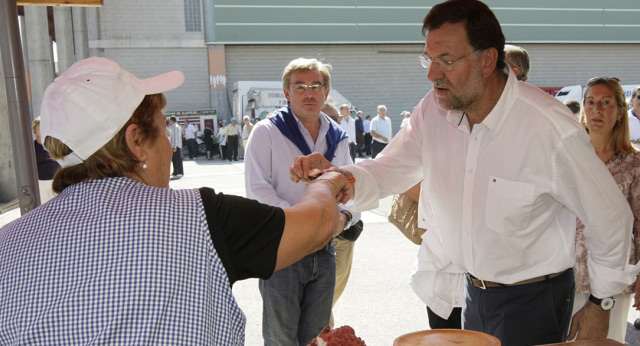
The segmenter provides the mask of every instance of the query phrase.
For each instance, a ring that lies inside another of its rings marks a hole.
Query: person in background
[[[363,151],[365,147],[365,134],[363,118],[363,111],[357,111],[356,116],[356,151],[360,159],[364,157]]]
[[[320,110],[325,114],[337,124],[340,125],[340,115],[338,111],[332,102],[326,101],[323,106],[324,107]]]
[[[55,196],[51,186],[52,180],[56,172],[61,167],[57,162],[53,160],[49,154],[42,145],[42,141],[40,129],[40,118],[38,115],[32,122],[32,130],[35,136],[34,143],[34,147],[36,158],[39,184],[40,198],[41,205]]]
[[[385,148],[390,141],[392,137],[392,127],[391,120],[386,116],[387,108],[383,105],[378,105],[377,110],[378,115],[371,121],[370,130],[371,135],[373,139],[372,142],[372,159],[375,159],[378,154]]]
[[[630,140],[637,145],[640,141],[640,87],[636,87],[632,92],[632,95],[630,101],[631,107],[628,112],[629,129],[630,133]]]
[[[221,120],[218,131],[217,135],[220,149],[221,155],[222,160],[227,160],[227,138],[225,134],[225,132],[227,125],[225,120]]]
[[[170,180],[181,179],[184,175],[182,155],[182,136],[181,129],[177,122],[177,118],[174,116],[169,117],[169,128],[168,126],[170,144],[172,148],[172,158],[173,172]]]
[[[142,81],[106,58],[88,58],[75,63],[47,88],[43,98],[41,125],[45,148],[63,166],[54,177],[53,186],[58,196],[0,229],[0,293],[0,334],[3,344],[74,345],[97,344],[124,345],[133,344],[244,345],[246,318],[235,300],[231,288],[236,281],[248,278],[268,278],[279,270],[320,249],[343,228],[344,218],[336,204],[345,198],[347,180],[339,174],[326,174],[304,188],[304,195],[297,204],[285,207],[268,206],[245,198],[217,193],[211,188],[175,190],[169,188],[171,148],[162,111],[166,104],[165,92],[179,86],[184,80],[183,73],[175,71]]]
[[[407,123],[409,123],[410,118],[411,114],[411,113],[407,111],[403,111],[401,114],[402,120],[401,127],[400,125],[401,130]]]
[[[238,139],[241,132],[241,129],[236,120],[235,117],[231,117],[231,123],[225,129],[224,133],[226,138],[227,144],[227,157],[230,162],[239,161],[238,156],[238,147],[239,143]]]
[[[506,44],[504,49],[505,51],[505,62],[513,71],[519,81],[527,82],[528,78],[528,74],[530,69],[530,59],[528,54],[526,50],[518,46]]]
[[[356,126],[355,119],[350,117],[350,111],[351,107],[347,104],[343,104],[340,108],[341,119],[340,124],[341,128],[347,133],[351,159],[355,163],[356,145]]]
[[[354,210],[361,211],[377,207],[380,198],[405,191],[423,179],[420,208],[425,208],[424,195],[432,207],[435,227],[425,233],[431,259],[466,272],[465,299],[463,313],[464,328],[494,335],[505,345],[530,345],[562,342],[577,335],[579,340],[604,338],[609,320],[608,306],[590,301],[571,319],[575,286],[574,279],[576,216],[585,222],[585,235],[591,248],[589,258],[590,284],[594,297],[605,301],[635,281],[640,268],[628,266],[634,215],[611,175],[595,153],[585,130],[572,116],[566,106],[537,87],[519,81],[504,62],[504,35],[497,17],[486,4],[477,0],[449,0],[433,6],[425,18],[422,29],[426,39],[424,53],[418,57],[434,87],[415,108],[408,127],[399,133],[378,158],[338,169],[347,177],[356,181],[350,187]],[[318,153],[296,158],[290,169],[292,181],[308,180],[310,170],[336,171]],[[425,282],[416,293],[429,295],[453,289],[438,282]]]
[[[248,140],[248,139],[254,126],[254,124],[250,121],[250,117],[248,116],[244,116],[243,118],[243,122],[244,124],[242,128],[242,140],[243,154],[245,150],[246,152],[246,148]]]
[[[635,150],[630,141],[629,136],[628,117],[626,113],[627,105],[624,92],[617,78],[598,77],[588,81],[583,98],[583,109],[581,114],[580,121],[587,129],[593,146],[598,157],[607,167],[630,206],[634,217],[633,226],[633,240],[629,260],[630,264],[635,265],[640,259],[640,153]],[[589,245],[584,235],[585,225],[578,219],[576,237],[576,264],[574,268],[576,284],[576,293],[573,309],[573,314],[577,313],[588,300],[592,300],[589,279],[588,261]],[[610,311],[610,318],[607,337],[624,344],[629,310],[632,304],[632,298],[635,292],[634,307],[640,307],[640,279],[623,291],[613,297],[615,299],[613,307]]]
[[[296,203],[304,196],[304,185],[292,183],[289,177],[289,164],[297,156],[314,152],[330,158],[333,163],[340,166],[352,163],[345,131],[321,112],[330,90],[330,66],[315,59],[298,58],[290,62],[284,69],[282,80],[284,93],[290,105],[277,110],[266,119],[256,124],[249,139],[245,159],[245,184],[247,197],[269,205],[285,207]],[[269,280],[259,280],[259,287],[263,300],[263,319],[262,332],[265,345],[308,345],[330,321],[336,276],[336,264],[335,249],[332,241],[328,241],[323,248],[305,257],[290,267],[275,273]],[[359,218],[341,206],[343,229],[349,229]]]
[[[575,99],[567,99],[562,103],[564,104],[569,108],[576,118],[578,121],[580,117],[581,106],[579,101]]]
[[[213,160],[212,155],[214,151],[214,142],[213,140],[214,136],[214,132],[210,125],[206,125],[205,129],[203,133],[203,140],[206,146],[207,152],[207,160]]]
[[[197,159],[198,155],[198,145],[196,140],[197,130],[196,126],[187,120],[185,126],[184,133],[185,131],[185,139],[186,139],[189,156],[189,159],[194,160],[192,159]]]
[[[371,151],[372,137],[370,133],[370,130],[371,116],[369,115],[368,114],[363,122],[363,125],[365,133],[364,138],[364,145],[365,155],[367,156],[371,156]]]

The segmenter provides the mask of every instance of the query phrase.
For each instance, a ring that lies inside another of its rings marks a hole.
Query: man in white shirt
[[[634,143],[638,143],[640,139],[640,87],[636,87],[633,91],[630,101],[632,107],[628,113],[630,134],[630,138]]]
[[[172,175],[171,180],[179,179],[183,177],[184,173],[183,169],[182,154],[182,137],[181,130],[178,124],[175,116],[171,116],[169,120],[169,125],[168,129],[169,133],[169,138],[173,153],[172,156],[173,171]]]
[[[351,107],[347,104],[343,104],[340,108],[341,121],[340,124],[341,128],[347,133],[350,153],[353,162],[355,162],[356,144],[356,128],[355,119],[350,117],[350,109]]]
[[[371,122],[370,127],[370,133],[373,139],[372,142],[372,159],[375,159],[378,154],[387,146],[392,137],[392,129],[391,120],[386,116],[387,110],[386,106],[380,104],[377,108],[378,117],[377,115]]]
[[[197,144],[196,140],[197,128],[193,124],[186,120],[185,131],[185,139],[186,139],[189,156],[190,160],[191,159],[197,158],[198,154]]]
[[[256,124],[248,141],[245,156],[245,182],[247,197],[269,205],[282,207],[295,204],[303,197],[305,185],[293,183],[289,177],[289,164],[298,156],[315,152],[331,159],[331,163],[337,166],[352,164],[345,132],[321,111],[330,90],[329,66],[314,59],[299,58],[290,62],[284,70],[283,79],[283,91],[290,105],[277,110],[266,119]],[[259,280],[259,288],[263,298],[263,337],[266,345],[308,345],[329,323],[334,293],[336,266],[333,243],[329,242],[325,248],[304,258],[288,268],[275,272],[269,280]],[[359,213],[353,214],[342,208],[342,221],[346,230],[359,219]]]
[[[347,178],[356,178],[352,193],[355,211],[376,208],[380,197],[403,192],[424,178],[420,209],[431,203],[431,222],[436,226],[425,233],[422,261],[423,270],[455,273],[460,270],[467,272],[463,328],[493,334],[505,344],[546,344],[566,341],[574,295],[574,278],[576,216],[588,222],[587,241],[592,244],[589,265],[592,299],[573,317],[569,338],[588,339],[604,338],[607,334],[611,297],[635,281],[638,268],[628,267],[633,219],[629,206],[607,169],[595,154],[588,135],[562,103],[531,85],[520,83],[504,63],[504,37],[498,20],[485,3],[473,0],[451,0],[434,6],[424,20],[425,50],[421,60],[434,87],[416,107],[410,121],[410,128],[400,132],[379,158],[341,169]],[[296,159],[291,168],[292,180],[307,179],[308,169],[327,165],[317,154]],[[420,284],[429,299],[454,289],[455,279],[448,287],[437,282]]]

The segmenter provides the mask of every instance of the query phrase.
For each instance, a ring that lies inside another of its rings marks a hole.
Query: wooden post
[[[48,6],[82,6],[86,7],[91,6],[103,6],[103,0],[18,0],[16,5],[23,6],[21,5]]]

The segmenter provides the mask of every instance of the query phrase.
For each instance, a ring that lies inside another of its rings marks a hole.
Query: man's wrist
[[[345,216],[345,220],[346,220],[343,227],[343,230],[346,230],[351,227],[352,214],[347,210],[340,210],[340,213]]]
[[[596,305],[604,311],[608,311],[610,310],[614,307],[615,303],[615,299],[612,297],[608,297],[600,299],[590,294],[588,300],[592,303]]]

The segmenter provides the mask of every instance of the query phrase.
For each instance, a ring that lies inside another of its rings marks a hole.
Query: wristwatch
[[[347,210],[340,210],[340,212],[346,216],[347,221],[344,226],[343,231],[349,229],[351,226],[352,214]]]
[[[602,310],[606,311],[610,310],[614,307],[615,303],[615,299],[612,297],[603,298],[601,299],[597,298],[590,294],[589,296],[589,300],[593,303],[599,306]]]

